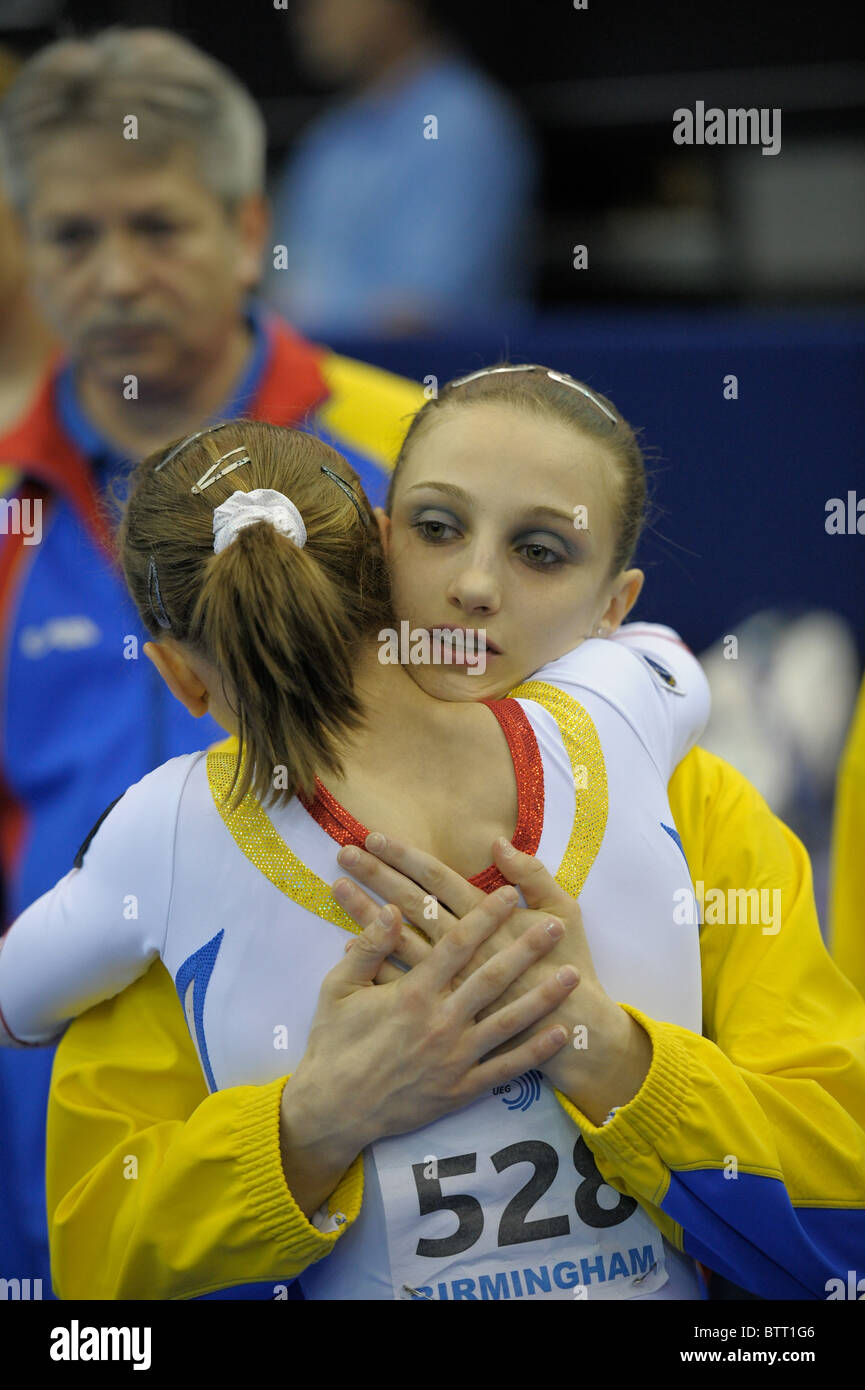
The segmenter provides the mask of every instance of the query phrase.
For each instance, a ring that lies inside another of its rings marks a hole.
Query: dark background
[[[654,478],[655,511],[637,557],[648,580],[637,616],[671,622],[701,651],[762,608],[825,608],[843,616],[865,658],[865,536],[825,533],[826,502],[855,488],[865,498],[865,64],[858,62],[859,7],[830,0],[819,5],[640,3],[635,0],[592,0],[583,12],[566,0],[444,2],[433,3],[433,14],[519,104],[535,131],[543,164],[532,249],[536,307],[525,315],[410,340],[346,339],[330,346],[420,380],[433,373],[440,381],[497,360],[540,361],[570,372],[611,396],[644,437]],[[301,128],[335,97],[305,77],[292,51],[290,17],[265,0],[218,8],[199,0],[125,0],[0,0],[0,39],[25,56],[53,38],[118,23],[172,27],[224,62],[245,82],[264,108],[270,135],[270,170],[275,175]],[[699,99],[708,105],[782,108],[782,152],[771,158],[753,147],[681,148],[672,144],[672,112]],[[858,173],[858,183],[847,173],[831,199],[819,182],[820,171],[839,152]],[[692,213],[717,250],[689,258],[687,222]],[[574,271],[571,248],[578,242],[590,246],[590,271]],[[738,376],[739,400],[723,399],[723,378]],[[792,190],[771,192],[778,180],[793,179]]]
[[[820,152],[827,140],[861,156],[865,134],[865,64],[855,59],[861,51],[861,10],[857,4],[692,3],[688,0],[647,3],[636,0],[589,0],[589,9],[575,12],[571,0],[432,0],[432,14],[513,97],[531,123],[541,147],[543,167],[533,260],[540,307],[597,302],[716,304],[864,303],[865,253],[839,284],[821,263],[820,247],[803,247],[802,263],[781,286],[749,264],[741,176],[769,170],[794,147]],[[61,34],[85,32],[112,24],[164,26],[179,31],[232,68],[260,101],[269,125],[272,168],[280,164],[301,127],[330,101],[331,94],[309,81],[292,50],[289,16],[267,0],[220,6],[196,0],[25,0],[0,0],[0,38],[25,55]],[[625,248],[613,248],[606,215],[684,205],[703,207],[718,228],[721,247],[713,263],[685,273],[681,259],[660,273],[640,256],[640,221]],[[762,157],[758,149],[674,149],[671,140],[671,111],[698,98],[722,107],[780,107],[783,112],[782,156]],[[571,247],[579,241],[598,251],[589,276],[573,272]],[[849,209],[832,209],[842,223]]]

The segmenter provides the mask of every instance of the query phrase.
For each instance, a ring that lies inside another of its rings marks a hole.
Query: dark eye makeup
[[[517,531],[512,538],[512,543],[527,565],[535,569],[554,569],[580,558],[578,547],[553,532]],[[462,526],[458,517],[447,509],[428,505],[415,511],[409,521],[410,527],[428,544],[441,544],[462,534]]]

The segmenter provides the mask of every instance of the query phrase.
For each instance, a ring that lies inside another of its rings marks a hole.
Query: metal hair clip
[[[154,468],[154,473],[159,471],[163,468],[178,454],[189,444],[195,440],[224,428],[231,421],[226,421],[217,425],[203,429],[186,437],[169,452]]]
[[[349,483],[333,471],[322,464],[321,472],[327,476],[339,486],[351,500],[364,526],[369,526],[369,521],[367,515],[363,512],[355,492]]]
[[[170,629],[171,624],[164,606],[159,587],[158,574],[155,559],[152,554],[149,559],[148,572],[148,596],[151,610],[159,626],[164,629]]]
[[[221,456],[214,462],[191,489],[191,494],[198,494],[202,492],[215,481],[243,465],[252,462],[244,446],[239,446]],[[215,471],[220,463],[236,454],[243,454],[241,458],[219,470]]]
[[[471,381],[487,375],[541,370],[545,371],[548,378],[575,389],[599,409],[607,418],[615,429],[619,423],[611,412],[589,389],[565,375],[544,367],[540,364],[526,364],[522,365],[507,365],[482,369],[449,383],[451,389],[464,385]]]

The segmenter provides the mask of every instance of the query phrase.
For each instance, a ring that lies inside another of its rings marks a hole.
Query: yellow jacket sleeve
[[[829,916],[830,945],[836,964],[865,996],[865,679],[863,679],[854,716],[838,771],[833,834]]]
[[[359,1156],[331,1195],[329,1209],[347,1219],[332,1235],[319,1232],[298,1209],[286,1185],[279,1148],[279,1110],[285,1078],[263,1086],[240,1086],[209,1095],[168,972],[158,963],[120,995],[74,1020],[60,1044],[54,1066],[48,1119],[47,1190],[53,1283],[61,1299],[188,1299],[219,1289],[266,1281],[287,1282],[328,1253],[357,1217],[362,1201],[363,1167]]]
[[[808,857],[801,844],[740,774],[717,758],[697,748],[682,761],[670,785],[670,802],[699,898],[706,900],[701,937],[704,1035],[649,1017],[621,1002],[651,1036],[654,1057],[642,1089],[604,1126],[595,1126],[564,1096],[559,1099],[582,1131],[606,1180],[639,1200],[672,1243],[749,1291],[770,1299],[844,1297],[835,1291],[853,1270],[865,1277],[865,1002],[829,958],[820,935]],[[767,912],[742,914],[737,890],[758,889],[780,893],[779,930],[769,925]]]

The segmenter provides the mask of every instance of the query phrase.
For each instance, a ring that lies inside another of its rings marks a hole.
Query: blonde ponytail
[[[190,626],[235,697],[240,742],[250,755],[235,771],[238,801],[251,788],[263,802],[282,786],[314,795],[314,769],[341,772],[334,729],[344,733],[361,723],[361,707],[353,689],[352,668],[357,634],[351,630],[342,598],[332,580],[317,562],[265,520],[243,528],[222,553],[208,560]]]
[[[233,421],[214,432],[146,458],[133,473],[120,531],[121,556],[127,582],[147,629],[157,638],[164,632],[207,659],[220,673],[226,697],[236,716],[241,750],[227,799],[236,806],[251,789],[264,804],[283,804],[298,792],[314,795],[316,773],[341,772],[339,749],[346,736],[363,722],[363,710],[354,688],[353,671],[363,641],[392,622],[389,582],[375,519],[355,474],[335,451],[306,433],[251,421]],[[273,489],[291,500],[302,518],[307,537],[302,547],[265,519],[243,525],[219,553],[214,553],[214,511],[236,491],[251,492],[260,488]],[[242,467],[192,493],[210,467],[235,447],[249,457]]]

